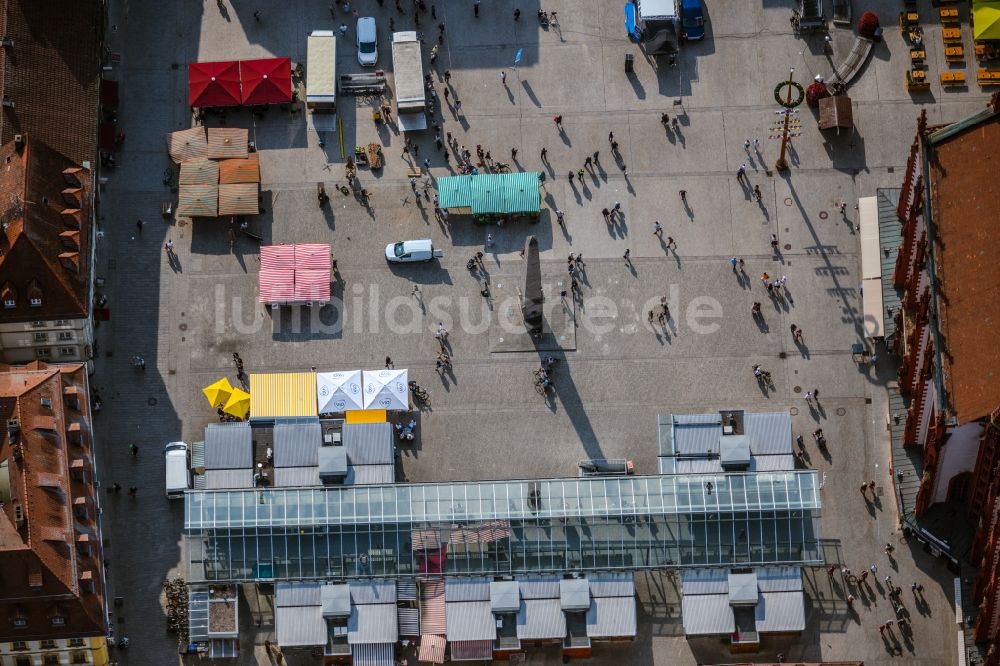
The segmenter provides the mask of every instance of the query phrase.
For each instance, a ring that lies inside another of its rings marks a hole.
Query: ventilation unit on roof
[[[8,437],[13,441],[17,441],[20,431],[20,424],[19,419],[13,418],[15,419],[8,419],[7,424],[7,429]]]
[[[13,49],[14,45],[14,40],[9,37],[0,38],[0,47]]]
[[[5,95],[2,99],[2,106],[9,108],[15,108],[15,103],[10,97]],[[22,143],[17,145],[23,145]]]

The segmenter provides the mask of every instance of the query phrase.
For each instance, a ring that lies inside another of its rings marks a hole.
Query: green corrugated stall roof
[[[523,172],[509,174],[483,174],[445,177],[438,179],[438,188],[440,207],[444,209],[454,209],[469,208],[473,215],[487,214],[540,213],[539,172]]]

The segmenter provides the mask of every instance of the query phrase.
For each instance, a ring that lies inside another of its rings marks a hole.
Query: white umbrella
[[[374,371],[363,371],[364,399],[364,409],[409,410],[408,392],[408,370],[385,369]]]
[[[341,412],[364,408],[362,390],[362,375],[361,370],[318,373],[316,374],[317,388],[318,413]]]

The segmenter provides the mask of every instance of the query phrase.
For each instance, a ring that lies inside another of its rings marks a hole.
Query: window
[[[88,654],[85,652],[78,651],[73,653],[72,658],[72,664],[85,664],[89,663]]]
[[[11,623],[14,628],[25,628],[27,625],[27,620],[26,616],[22,615],[16,615],[11,618]]]
[[[60,627],[65,625],[65,617],[60,615],[53,615],[50,619],[51,625],[55,627]],[[83,511],[84,517],[86,514],[86,509],[87,508],[83,507]],[[80,514],[80,508],[78,507],[77,513]]]
[[[69,325],[69,321],[67,320],[57,320],[53,323],[56,327],[65,326]]]
[[[36,332],[32,335],[35,342],[46,342],[48,339],[48,334],[45,332]]]
[[[31,327],[36,328],[46,328],[47,326],[47,322],[43,321],[35,321],[31,322]]]
[[[59,655],[50,655],[43,656],[43,664],[46,666],[59,666]]]
[[[42,299],[39,297],[34,297],[30,298],[30,305],[33,307],[40,307],[42,304]]]
[[[32,666],[31,660],[27,657],[17,657],[15,660],[15,666]]]
[[[70,341],[74,339],[74,335],[72,331],[63,331],[58,333],[58,340],[63,341]]]
[[[85,643],[83,638],[72,638],[68,640],[68,647],[84,647]]]
[[[26,641],[12,641],[11,648],[12,651],[25,651],[28,649]]]
[[[4,308],[8,309],[12,309],[16,307],[16,301],[12,298],[4,298],[3,302]]]
[[[37,348],[34,350],[36,359],[40,359],[45,360],[51,358],[51,348]]]
[[[45,650],[52,649],[56,649],[56,645],[54,640],[50,639],[44,639],[39,642],[39,648]]]
[[[62,357],[71,357],[76,355],[77,351],[75,347],[59,347],[59,355]]]

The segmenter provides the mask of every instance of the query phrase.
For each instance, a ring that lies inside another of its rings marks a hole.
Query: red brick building
[[[913,510],[918,516],[937,502],[952,501],[966,505],[971,518],[980,521],[971,557],[978,566],[975,600],[981,604],[975,630],[977,643],[1000,641],[1000,585],[997,580],[1000,561],[1000,476],[997,469],[1000,449],[1000,349],[996,332],[1000,323],[1000,266],[994,249],[1000,218],[1000,96],[996,93],[985,110],[958,122],[930,128],[923,113],[909,157],[897,211],[904,227],[892,283],[902,294],[900,311],[894,313],[897,332],[894,350],[903,358],[899,374],[899,391],[910,400],[905,422],[904,444],[921,449],[924,469]],[[995,654],[992,663],[1000,665],[1000,654]]]

